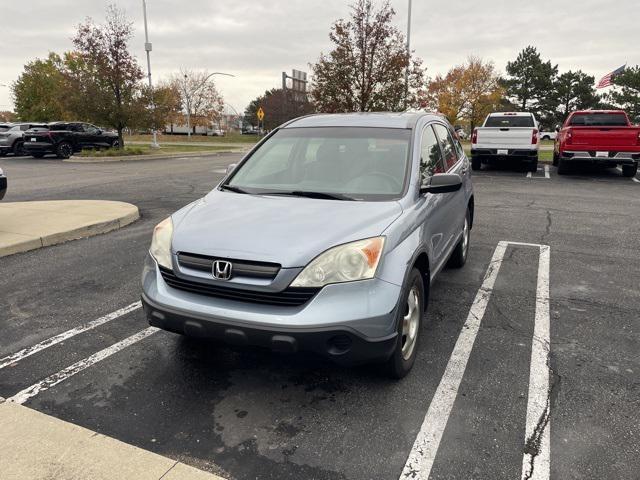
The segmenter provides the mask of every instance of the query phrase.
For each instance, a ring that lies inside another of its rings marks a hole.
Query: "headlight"
[[[154,229],[150,251],[151,254],[155,259],[159,265],[167,268],[172,269],[171,249],[171,242],[173,230],[173,225],[170,216],[158,224]]]
[[[384,245],[384,237],[375,237],[368,239],[357,241],[331,248],[314,259],[297,277],[291,285],[293,287],[320,287],[329,284],[374,278]]]

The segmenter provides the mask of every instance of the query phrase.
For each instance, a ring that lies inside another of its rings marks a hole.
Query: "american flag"
[[[606,75],[601,79],[597,85],[598,90],[599,89],[608,87],[612,85],[614,77],[624,72],[626,65],[624,65],[610,73]]]

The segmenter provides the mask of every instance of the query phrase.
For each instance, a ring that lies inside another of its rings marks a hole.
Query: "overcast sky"
[[[493,60],[500,72],[528,44],[536,45],[544,57],[559,65],[560,70],[580,69],[599,78],[610,71],[626,63],[633,65],[640,63],[640,0],[464,0],[452,1],[414,0],[411,44],[417,55],[423,59],[431,77],[461,63],[471,54]],[[154,80],[165,78],[182,67],[232,73],[236,78],[217,77],[218,87],[228,103],[240,111],[259,94],[281,83],[281,71],[294,69],[309,70],[308,64],[317,60],[319,53],[331,49],[328,34],[332,21],[348,15],[350,1],[332,0],[243,0],[148,0],[149,36],[153,44],[152,69]],[[1,2],[0,84],[8,85],[18,77],[25,63],[37,57],[46,57],[49,51],[62,52],[70,49],[75,27],[88,15],[101,22],[107,2],[96,0],[30,0],[27,4],[17,1]],[[136,34],[132,47],[145,70],[142,0],[115,0],[135,24]],[[392,4],[396,10],[396,23],[404,30],[406,26],[407,0],[393,0]],[[0,86],[0,109],[12,108],[8,87]]]

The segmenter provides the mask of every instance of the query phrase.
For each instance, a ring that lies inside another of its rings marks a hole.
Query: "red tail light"
[[[532,133],[532,144],[535,145],[538,143],[538,130],[536,129],[534,129]]]
[[[473,144],[477,144],[477,140],[478,134],[477,128],[474,128],[472,135],[471,142]],[[640,133],[639,136],[640,138]]]

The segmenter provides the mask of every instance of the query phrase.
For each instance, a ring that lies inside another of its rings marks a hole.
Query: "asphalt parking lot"
[[[223,175],[226,165],[238,161],[238,154],[198,158],[97,164],[64,163],[54,159],[2,158],[0,164],[11,181],[5,201],[73,199],[103,199],[129,202],[139,206],[141,220],[116,232],[0,259],[0,395],[45,413],[231,479],[515,479],[638,479],[640,458],[640,179],[625,178],[615,169],[577,168],[568,176],[558,176],[555,168],[542,166],[532,175],[513,169],[490,168],[474,173],[476,212],[469,261],[464,269],[443,271],[433,287],[418,358],[411,374],[401,382],[389,381],[373,366],[345,369],[307,355],[283,356],[257,350],[240,350],[187,339],[162,331],[150,331],[139,304],[139,277],[154,225],[177,209],[206,193]],[[60,342],[41,349],[37,346],[65,332]]]

